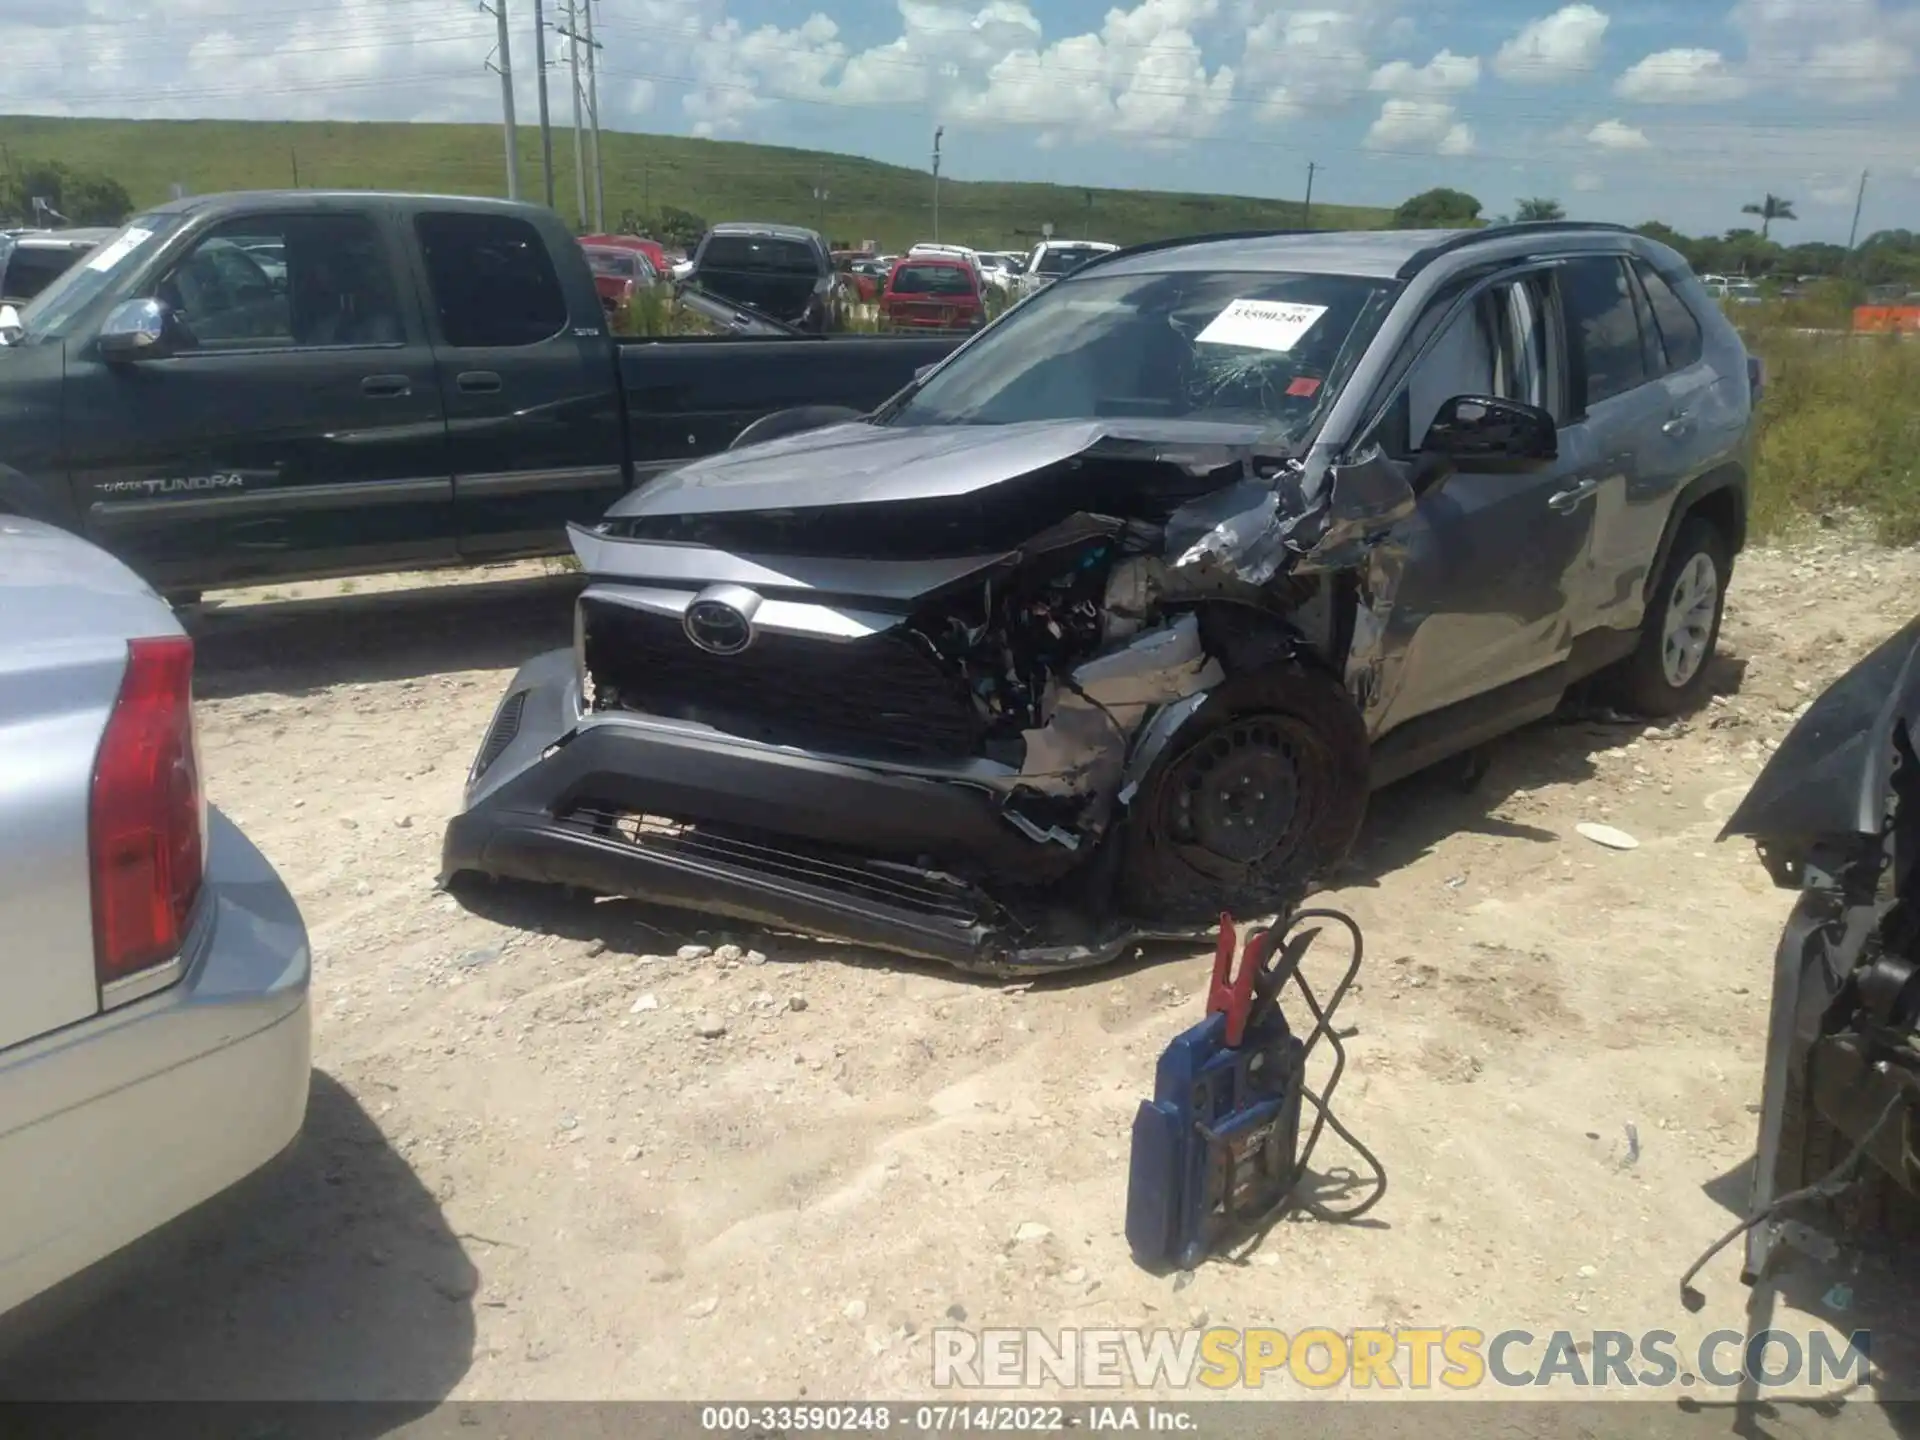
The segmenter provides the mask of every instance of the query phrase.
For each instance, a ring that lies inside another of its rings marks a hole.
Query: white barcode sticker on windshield
[[[96,271],[106,271],[111,269],[136,248],[152,237],[153,231],[134,227],[125,230],[116,238],[91,254],[85,262],[87,268]]]
[[[1282,352],[1290,351],[1326,312],[1325,306],[1235,298],[1196,336],[1196,343],[1226,345]]]

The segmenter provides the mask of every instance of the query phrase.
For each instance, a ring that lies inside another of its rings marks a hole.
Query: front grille
[[[659,855],[723,867],[867,904],[911,912],[932,920],[966,927],[981,922],[982,905],[962,883],[923,872],[817,851],[800,851],[748,832],[641,814],[596,802],[584,802],[570,809],[559,822],[603,839],[619,838],[639,849]]]
[[[709,725],[721,731],[762,742],[879,758],[915,760],[956,759],[972,755],[980,737],[975,711],[962,683],[904,638],[890,633],[844,642],[762,632],[739,655],[711,655],[690,643],[678,618],[601,602],[583,602],[585,666],[602,701],[636,711]]]

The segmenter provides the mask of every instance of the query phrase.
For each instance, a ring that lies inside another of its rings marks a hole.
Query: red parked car
[[[582,248],[603,307],[611,317],[640,292],[657,282],[659,275],[644,252],[633,248],[583,243]]]
[[[966,260],[926,256],[908,256],[895,263],[887,278],[878,303],[881,328],[951,330],[969,330],[984,327],[987,315],[978,275]]]
[[[670,270],[670,262],[662,244],[646,237],[627,235],[595,234],[581,237],[580,243],[584,246],[591,246],[630,249],[638,251],[646,256],[656,274],[665,276]]]

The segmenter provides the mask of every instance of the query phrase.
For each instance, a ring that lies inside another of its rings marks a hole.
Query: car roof
[[[712,235],[744,235],[815,242],[820,242],[819,232],[803,227],[774,223],[752,222],[720,222],[712,226],[708,233]]]
[[[966,257],[950,253],[934,252],[922,252],[899,257],[893,264],[897,268],[911,264],[918,266],[930,265],[967,270],[972,269]]]
[[[1150,243],[1121,250],[1095,263],[1100,273],[1147,273],[1188,270],[1229,270],[1320,273],[1384,279],[1406,279],[1443,255],[1482,248],[1522,253],[1530,249],[1549,251],[1581,249],[1600,239],[1615,243],[1635,233],[1615,225],[1548,222],[1465,229],[1339,231],[1263,231]]]
[[[411,192],[356,190],[272,189],[264,190],[219,192],[168,200],[143,212],[149,215],[186,215],[270,206],[292,210],[324,210],[398,205],[414,207],[430,204],[434,208],[478,212],[497,211],[523,215],[531,208],[525,203],[490,197]]]

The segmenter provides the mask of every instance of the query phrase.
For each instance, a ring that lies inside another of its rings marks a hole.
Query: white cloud
[[[1227,113],[1237,84],[1234,68],[1221,64],[1210,71],[1192,28],[1216,15],[1218,0],[1144,0],[1132,10],[1109,9],[1100,32],[1074,35],[1040,48],[1037,21],[1023,43],[994,59],[979,82],[954,85],[940,100],[942,114],[979,123],[1011,123],[1041,127],[1043,145],[1113,133],[1160,146],[1213,132]]]
[[[1408,32],[1394,13],[1399,0],[1249,0],[1239,18],[1246,23],[1244,48],[1237,70],[1241,93],[1262,97],[1258,115],[1265,121],[1281,121],[1311,112],[1330,112],[1345,109],[1367,90],[1373,68],[1372,55],[1381,45],[1406,39]]]
[[[1601,122],[1588,131],[1585,137],[1589,143],[1602,149],[1614,151],[1640,150],[1650,148],[1651,142],[1644,131],[1616,119],[1609,119]]]
[[[1369,89],[1407,96],[1438,96],[1470,89],[1478,83],[1480,76],[1480,62],[1477,56],[1460,56],[1443,49],[1426,66],[1416,67],[1406,60],[1391,61],[1375,70],[1369,81]]]
[[[1431,152],[1451,156],[1471,154],[1476,143],[1471,127],[1459,121],[1454,105],[1442,100],[1394,98],[1385,102],[1379,115],[1369,128],[1364,141],[1366,148],[1374,150]]]
[[[1837,104],[1881,102],[1893,97],[1917,69],[1916,50],[1920,50],[1920,9],[1892,0],[1739,0],[1729,18],[1747,41],[1747,63],[1755,80],[1810,99]]]
[[[1600,175],[1590,172],[1580,172],[1573,177],[1572,186],[1576,192],[1585,193],[1592,193],[1604,189],[1604,180]]]
[[[1502,78],[1519,83],[1552,83],[1591,69],[1599,57],[1610,18],[1592,4],[1571,4],[1545,17],[1529,22],[1497,52],[1492,67]]]
[[[1625,72],[1614,85],[1614,92],[1624,99],[1651,104],[1697,104],[1718,103],[1737,99],[1748,93],[1749,84],[1716,49],[1682,48],[1650,54]]]

